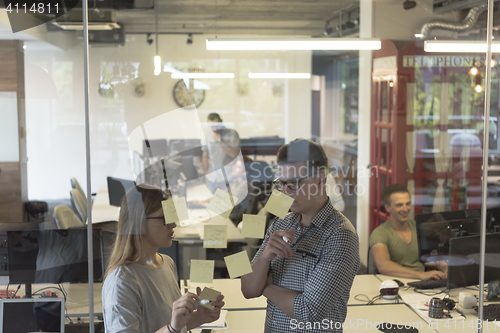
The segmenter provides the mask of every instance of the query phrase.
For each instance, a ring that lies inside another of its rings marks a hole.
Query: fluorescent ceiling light
[[[308,79],[312,76],[311,75],[310,73],[251,73],[252,72],[248,73],[248,78],[254,78],[273,79]]]
[[[230,78],[234,78],[234,73],[172,73],[170,78],[177,79],[211,79]]]
[[[427,52],[443,52],[466,53],[487,53],[487,43],[482,41],[469,41],[445,40],[441,41],[437,40],[424,41],[424,50]],[[496,53],[500,52],[500,42],[492,42],[492,52]]]
[[[382,47],[380,39],[346,38],[305,38],[283,39],[240,39],[212,38],[206,40],[206,49],[209,50],[378,50]]]
[[[161,61],[161,57],[159,55],[155,55],[157,56],[154,56],[154,75],[159,75],[162,71]]]
[[[120,25],[114,22],[89,22],[88,25],[88,30],[110,30],[120,28]],[[83,22],[53,22],[51,23],[65,30],[83,30]]]

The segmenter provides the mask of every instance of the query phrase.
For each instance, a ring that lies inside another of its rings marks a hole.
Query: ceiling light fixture
[[[119,24],[115,22],[88,22],[88,30],[109,30],[121,28]],[[60,22],[54,21],[56,22],[52,22],[52,24],[59,27],[64,30],[83,30],[83,22]]]
[[[172,73],[170,78],[177,79],[231,79],[235,77],[235,73]]]
[[[424,50],[427,52],[440,52],[463,53],[487,53],[487,43],[480,41],[457,41],[445,40],[441,41],[437,40],[430,40],[424,42]],[[500,52],[500,42],[492,42],[491,50],[494,54]]]
[[[284,39],[240,39],[218,38],[211,38],[206,40],[206,49],[209,50],[380,50],[381,46],[381,39],[369,38],[306,38]]]
[[[154,57],[154,75],[159,75],[162,71],[162,66],[161,57],[159,56],[159,52],[158,31],[158,20],[156,6],[156,0],[154,2],[155,11],[154,9],[155,17],[155,38],[156,54]]]
[[[253,73],[252,72],[248,73],[248,78],[254,78],[273,79],[310,79],[311,75],[310,73]]]

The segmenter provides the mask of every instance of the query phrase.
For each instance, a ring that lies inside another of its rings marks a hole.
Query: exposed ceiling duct
[[[462,22],[438,21],[430,22],[423,25],[421,29],[421,38],[426,39],[429,35],[430,31],[437,29],[453,31],[465,31],[470,29],[474,27],[481,13],[488,9],[486,4],[471,8],[465,18]]]

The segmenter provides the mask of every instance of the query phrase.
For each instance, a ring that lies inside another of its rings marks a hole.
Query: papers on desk
[[[450,311],[451,318],[449,317],[445,317],[441,319],[430,318],[428,314],[429,310],[428,304],[433,296],[428,296],[416,293],[401,293],[400,296],[406,304],[407,304],[421,317],[427,322],[432,322],[447,321],[451,320],[456,321],[463,321],[465,318],[459,313],[455,310]],[[445,309],[445,314],[447,311]]]
[[[226,318],[228,311],[226,310],[221,310],[219,319],[213,322],[204,324],[198,327],[198,328],[205,329],[228,329],[227,323],[226,322]]]

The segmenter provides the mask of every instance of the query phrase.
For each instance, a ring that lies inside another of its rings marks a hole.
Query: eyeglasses
[[[274,188],[281,192],[283,192],[284,188],[287,187],[290,191],[295,191],[299,190],[302,185],[301,184],[302,181],[310,177],[312,177],[316,175],[317,174],[312,174],[305,177],[299,178],[295,178],[284,181],[278,178],[273,181],[273,184]]]
[[[167,224],[165,218],[165,216],[154,217],[150,217],[146,216],[146,219],[161,219],[164,225],[166,226]]]

